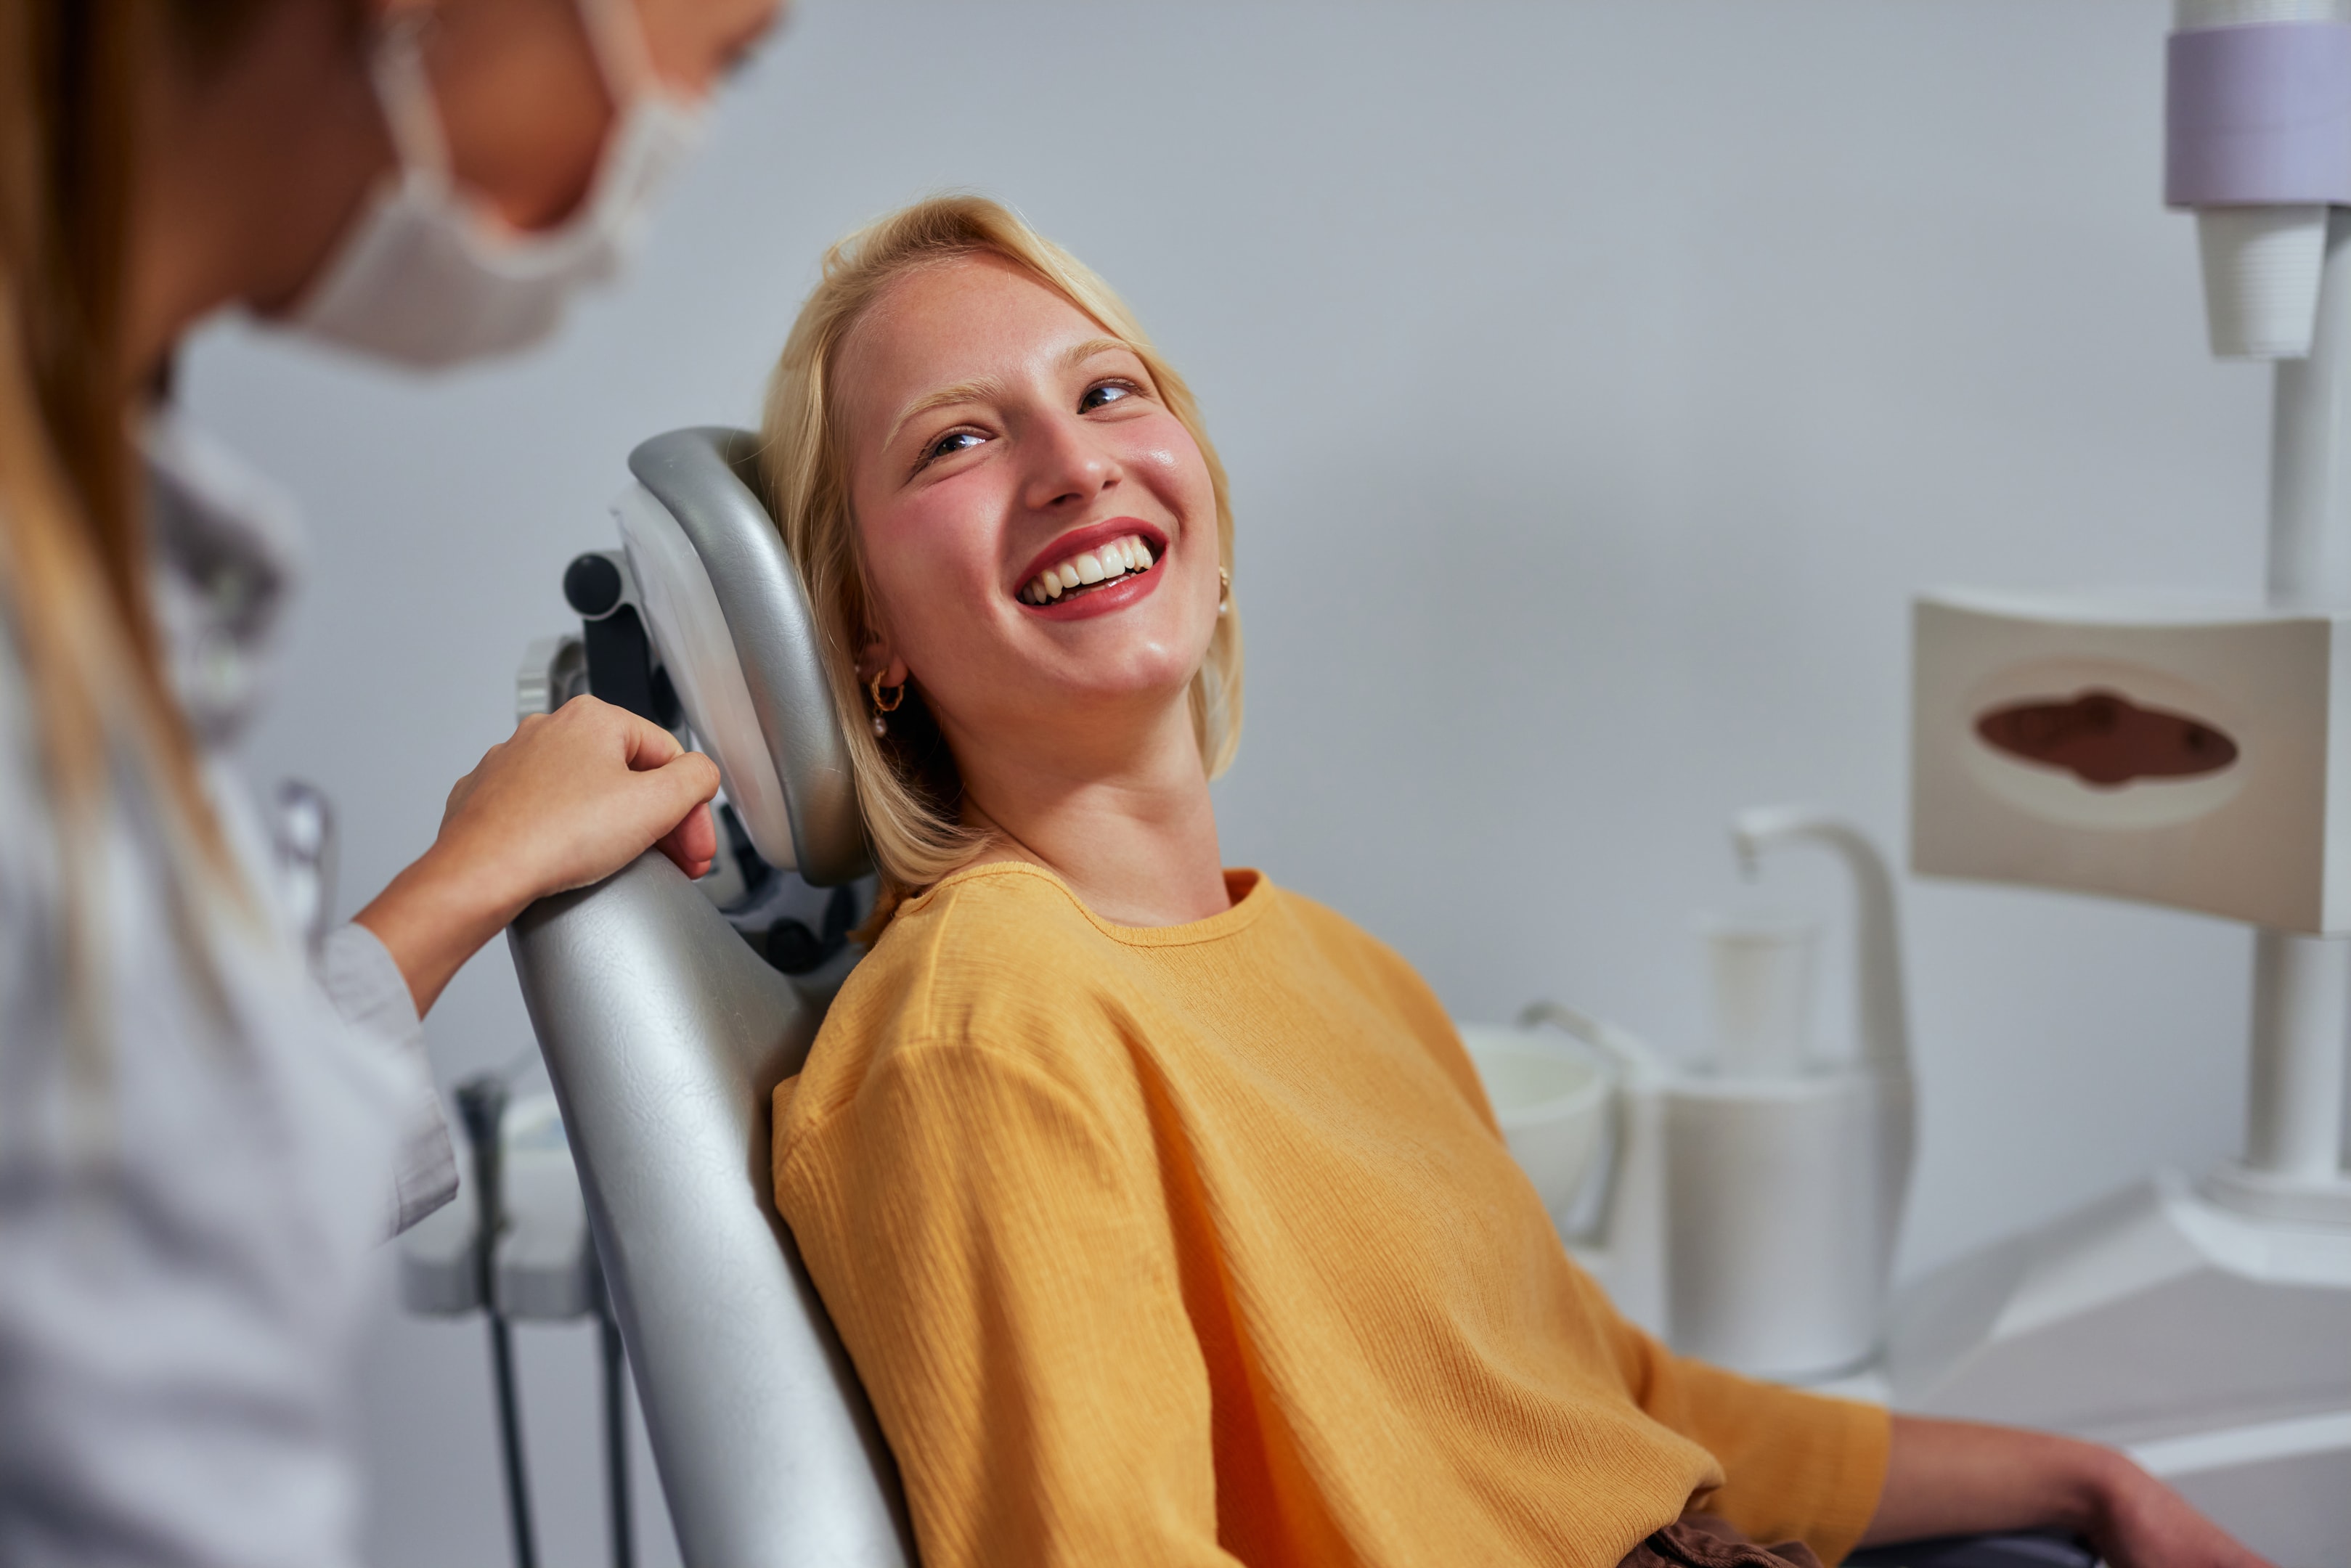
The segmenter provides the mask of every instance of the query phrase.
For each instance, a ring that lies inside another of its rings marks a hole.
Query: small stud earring
[[[1219,616],[1226,614],[1230,607],[1230,581],[1228,570],[1221,566],[1218,570],[1219,583],[1219,598],[1217,607],[1217,612]]]
[[[884,715],[896,711],[903,703],[907,683],[902,682],[891,689],[893,695],[885,702],[883,696],[883,672],[876,671],[868,686],[875,711],[871,716],[872,731],[877,738],[886,737],[888,728]]]

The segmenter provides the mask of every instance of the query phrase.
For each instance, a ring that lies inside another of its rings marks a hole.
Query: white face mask
[[[452,179],[446,144],[415,30],[398,26],[384,36],[373,62],[374,83],[402,164],[399,180],[376,191],[323,274],[287,323],[300,332],[419,368],[436,367],[519,350],[549,336],[572,294],[615,274],[642,228],[651,196],[662,178],[700,141],[705,107],[676,99],[652,83],[632,0],[580,0],[617,109],[593,183],[576,213],[551,231],[517,232],[461,192]]]

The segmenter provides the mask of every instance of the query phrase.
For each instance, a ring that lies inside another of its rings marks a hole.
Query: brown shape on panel
[[[2137,779],[2182,779],[2218,772],[2233,764],[2240,753],[2235,741],[2218,727],[2188,716],[2138,706],[2116,692],[2093,688],[2068,699],[2047,698],[1991,709],[1979,716],[1975,727],[1980,737],[1996,749],[2031,763],[2064,769],[2094,787],[2116,788]]]

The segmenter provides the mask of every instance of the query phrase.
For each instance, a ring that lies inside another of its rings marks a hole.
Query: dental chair
[[[916,1560],[893,1462],[771,1196],[768,1113],[772,1088],[803,1062],[825,1008],[857,955],[845,937],[860,905],[852,890],[869,871],[861,820],[804,589],[756,489],[753,435],[703,427],[656,436],[630,454],[633,484],[615,506],[624,549],[580,557],[564,579],[582,634],[534,643],[518,681],[518,707],[545,712],[584,689],[674,727],[684,719],[723,776],[721,865],[698,886],[655,852],[598,885],[539,902],[510,927],[509,945],[557,1100],[683,1557],[694,1568],[899,1568]],[[2087,1568],[2085,1554],[2038,1538],[1983,1539],[1872,1555],[1915,1568]]]
[[[851,955],[832,954],[793,976],[747,938],[740,910],[759,904],[759,863],[819,888],[844,888],[867,872],[862,826],[801,582],[752,486],[753,438],[742,432],[685,429],[645,442],[629,458],[637,483],[618,504],[625,553],[574,561],[565,589],[587,621],[581,643],[536,647],[521,685],[552,707],[582,684],[674,725],[681,706],[723,774],[737,919],[656,852],[602,883],[534,904],[509,930],[511,952],[559,1106],[684,1560],[698,1568],[901,1568],[915,1559],[892,1459],[770,1195],[768,1105],[774,1084],[799,1069]]]

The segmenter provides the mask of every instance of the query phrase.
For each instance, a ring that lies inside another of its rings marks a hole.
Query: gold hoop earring
[[[1217,607],[1217,614],[1221,616],[1227,613],[1230,607],[1230,580],[1228,570],[1220,566],[1218,572],[1219,581],[1219,598]]]
[[[883,672],[877,671],[871,680],[869,688],[874,710],[871,719],[872,731],[877,738],[887,736],[887,724],[883,716],[896,711],[903,703],[908,683],[902,682],[891,689],[893,694],[886,703],[883,699]]]

